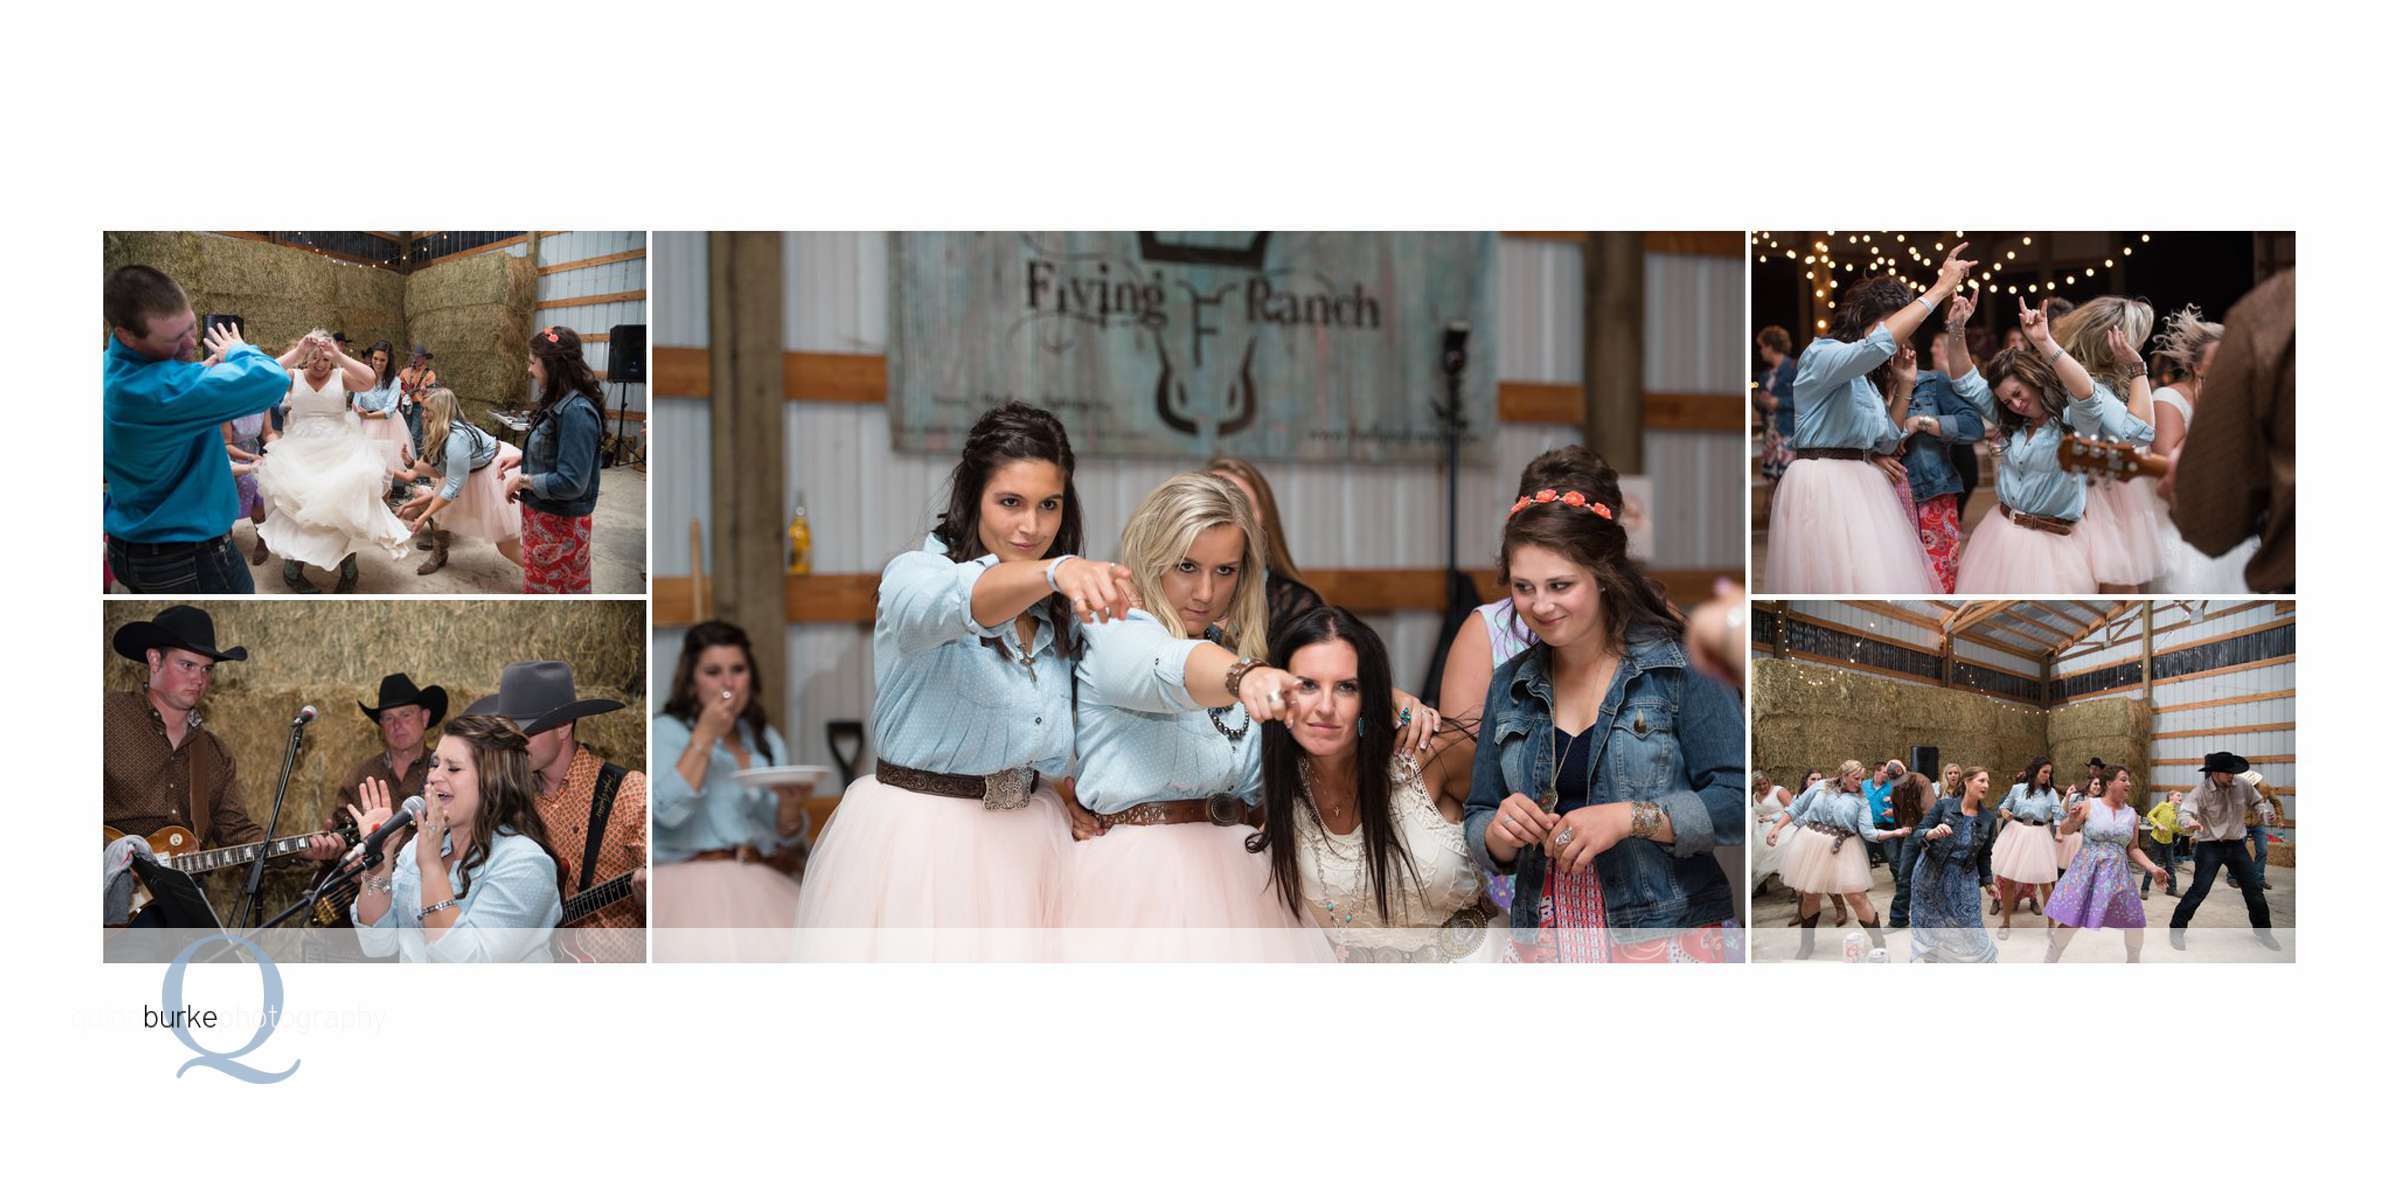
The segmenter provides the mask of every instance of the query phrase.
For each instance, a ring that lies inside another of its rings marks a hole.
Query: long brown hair
[[[699,656],[708,649],[723,646],[739,647],[752,681],[748,702],[737,720],[749,730],[751,743],[770,766],[773,762],[773,753],[766,739],[767,714],[759,698],[761,683],[750,639],[742,627],[720,620],[707,620],[689,628],[683,641],[668,699],[661,712],[682,721],[687,727],[694,726],[702,706],[694,680]]]
[[[1289,552],[1280,518],[1280,510],[1272,489],[1263,474],[1245,459],[1219,455],[1208,463],[1204,469],[1211,474],[1230,475],[1239,478],[1257,498],[1257,510],[1253,515],[1260,529],[1264,558],[1269,569],[1290,579],[1299,580],[1299,572]]]
[[[1995,354],[1983,370],[1993,390],[1997,420],[2006,434],[2013,435],[2027,426],[2026,419],[1996,397],[2001,382],[2012,377],[2034,392],[2051,421],[2064,420],[2069,397],[2054,370],[2031,345],[2004,349]]]
[[[1083,553],[1083,515],[1074,481],[1075,457],[1065,426],[1049,411],[1013,400],[988,410],[972,425],[951,476],[949,500],[931,531],[953,562],[969,562],[993,552],[982,542],[980,507],[983,492],[992,474],[1011,462],[1046,462],[1057,468],[1062,478],[1061,520],[1044,556],[1054,558]],[[1057,651],[1063,658],[1078,659],[1083,651],[1082,632],[1067,597],[1054,593],[1039,603],[1046,605]],[[982,640],[1005,660],[1010,653],[1000,638]]]
[[[1628,557],[1628,536],[1621,520],[1625,506],[1615,471],[1601,463],[1593,490],[1576,489],[1589,502],[1603,503],[1614,515],[1609,517],[1560,501],[1529,504],[1508,517],[1504,530],[1499,569],[1504,581],[1510,577],[1510,556],[1520,546],[1537,546],[1559,554],[1591,574],[1602,592],[1610,644],[1625,646],[1629,632],[1637,626],[1651,626],[1661,636],[1680,641],[1684,632],[1684,617],[1664,599],[1661,587],[1643,575]]]
[[[605,406],[599,380],[583,357],[581,337],[573,330],[564,326],[551,326],[534,333],[528,344],[529,353],[543,361],[545,372],[544,393],[538,398],[536,421],[547,418],[570,392],[582,393],[597,406]]]
[[[1893,788],[1891,800],[1896,820],[1901,824],[1913,826],[1922,820],[1925,814],[1927,801],[1936,791],[1931,782],[1924,774],[1911,771],[1905,774]]]
[[[502,826],[533,840],[551,857],[562,890],[568,874],[535,804],[538,791],[528,757],[526,736],[515,722],[495,715],[462,715],[447,722],[442,731],[467,743],[472,751],[477,777],[478,805],[469,847],[459,862],[462,900],[470,891],[472,870],[488,859],[491,841]]]
[[[1844,290],[1828,329],[1828,336],[1840,342],[1860,341],[1877,324],[1915,300],[1916,293],[1899,278],[1887,275],[1858,281]],[[1888,358],[1865,376],[1879,393],[1886,392],[1890,383],[1891,365]]]

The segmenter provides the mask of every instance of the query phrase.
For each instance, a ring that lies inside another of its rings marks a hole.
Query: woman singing
[[[2103,790],[2099,798],[2079,800],[2068,813],[2063,828],[2083,834],[2083,844],[2047,903],[2046,913],[2055,924],[2044,961],[2057,963],[2079,928],[2123,929],[2126,962],[2139,962],[2146,919],[2131,870],[2138,869],[2153,882],[2164,885],[2167,873],[2150,859],[2138,836],[2139,812],[2126,801],[2133,787],[2130,772],[2122,766],[2104,764],[2101,770]]]
[[[1047,931],[1060,920],[1069,833],[1058,786],[1074,759],[1073,674],[1092,631],[1123,616],[1133,597],[1127,570],[1083,556],[1082,511],[1074,483],[1075,457],[1063,426],[1049,412],[1013,401],[985,413],[968,433],[942,515],[920,548],[896,557],[881,575],[874,635],[876,771],[851,785],[814,849],[799,895],[800,954],[812,958],[1029,958],[1055,952]]]
[[[1504,529],[1500,564],[1516,609],[1538,641],[1494,672],[1481,721],[1464,833],[1479,867],[1514,874],[1510,949],[1520,960],[1723,960],[1723,924],[1734,917],[1732,891],[1713,850],[1744,839],[1742,706],[1733,689],[1689,669],[1681,647],[1685,623],[1629,561],[1616,479],[1604,469],[1597,494],[1542,489],[1516,500]]]
[[[1298,677],[1264,663],[1267,613],[1264,554],[1248,505],[1232,485],[1210,474],[1190,473],[1171,478],[1148,496],[1129,520],[1120,543],[1140,606],[1127,619],[1088,629],[1089,648],[1076,671],[1077,800],[1092,816],[1079,822],[1066,865],[1065,924],[1071,957],[1311,960],[1329,956],[1327,941],[1274,895],[1268,859],[1247,848],[1262,793],[1259,724],[1286,718],[1301,686]],[[1440,718],[1414,699],[1397,697],[1398,719],[1414,722],[1408,742],[1421,750]]]
[[[1828,336],[1813,340],[1801,353],[1794,388],[1795,419],[1794,458],[1774,494],[1764,591],[1772,593],[1924,594],[1942,591],[1919,538],[1913,504],[1902,504],[1894,491],[1907,480],[1893,454],[1909,430],[1938,432],[1938,422],[1929,417],[1907,418],[1908,393],[1898,389],[1892,360],[1978,263],[1960,258],[1963,243],[1951,248],[1933,288],[1919,296],[1896,277],[1861,280],[1844,290]]]
[[[534,805],[536,794],[524,736],[508,719],[488,716],[461,716],[449,722],[430,762],[425,785],[426,807],[406,845],[386,844],[384,862],[364,874],[350,911],[362,952],[375,958],[398,954],[404,961],[477,962],[551,961],[549,936],[561,917],[561,874],[548,848],[548,835]],[[391,796],[379,779],[360,784],[358,804],[347,809],[356,828],[371,832],[392,818]]]
[[[733,775],[746,768],[790,762],[787,750],[757,697],[757,668],[746,632],[722,621],[705,621],[686,632],[667,702],[651,724],[653,755],[671,765],[653,779],[653,923],[660,928],[709,930],[728,940],[723,948],[707,950],[709,935],[674,933],[675,957],[773,958],[787,953],[789,936],[768,937],[746,931],[790,928],[798,888],[777,860],[798,831],[774,790],[741,784]]]
[[[1445,724],[1429,757],[1397,749],[1388,657],[1379,635],[1345,609],[1320,606],[1280,631],[1268,656],[1298,681],[1284,721],[1264,727],[1262,753],[1266,802],[1264,830],[1253,841],[1264,845],[1277,895],[1293,912],[1317,923],[1345,961],[1448,961],[1497,957],[1499,937],[1486,935],[1499,912],[1482,899],[1485,878],[1468,853],[1462,823],[1476,741],[1457,725]]]

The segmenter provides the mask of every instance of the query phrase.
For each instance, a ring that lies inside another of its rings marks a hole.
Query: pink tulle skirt
[[[1995,841],[1992,854],[1992,870],[1995,877],[2023,884],[2046,886],[2055,882],[2058,872],[2058,860],[2056,846],[2047,826],[2038,827],[2012,821],[2005,824]]]
[[[2084,844],[2084,835],[2078,832],[2066,835],[2057,841],[2056,860],[2057,869],[2064,873]]]
[[[1330,961],[1333,953],[1322,931],[1284,905],[1272,885],[1267,855],[1250,853],[1244,843],[1253,830],[1247,825],[1188,824],[1117,827],[1098,837],[1073,844],[1067,855],[1067,893],[1060,934],[1063,951],[1070,959],[1112,961]]]
[[[791,920],[798,886],[788,875],[764,864],[719,860],[659,864],[652,869],[650,896],[654,957],[659,961],[778,961],[789,957]]]
[[[1784,849],[1781,872],[1785,884],[1796,891],[1805,893],[1850,895],[1867,892],[1871,882],[1868,858],[1864,841],[1856,837],[1837,840],[1830,835],[1795,824],[1778,837],[1779,846]]]
[[[1944,591],[1923,550],[1913,505],[1902,504],[1891,479],[1869,462],[1834,459],[1804,459],[1793,462],[1778,484],[1773,498],[1763,594],[1864,594],[1880,596],[1938,594]]]
[[[2073,534],[2061,535],[2021,526],[1995,506],[1982,517],[1961,553],[1957,591],[1958,595],[2013,595],[2091,592],[2097,590],[2086,545],[2089,521],[2078,521]]]
[[[989,811],[978,801],[919,793],[884,784],[870,775],[852,783],[812,848],[797,897],[798,957],[810,960],[1021,960],[1055,958],[1053,928],[1059,920],[1066,858],[1073,839],[1056,791],[1042,786],[1022,810]]]
[[[379,443],[387,443],[393,448],[388,452],[395,456],[394,461],[403,466],[414,464],[417,457],[407,424],[399,412],[395,409],[388,417],[380,419],[365,419],[363,415],[360,423],[370,439]]]
[[[2164,559],[2156,528],[2158,503],[2154,485],[2148,480],[2119,481],[2109,479],[2087,486],[2085,516],[2079,527],[2087,532],[2086,545],[2094,578],[2101,584],[2147,585],[2162,573]]]
[[[500,543],[520,538],[522,528],[522,504],[508,502],[506,494],[507,483],[521,472],[522,450],[503,442],[494,461],[482,469],[471,472],[458,497],[433,517],[434,526],[457,537]]]

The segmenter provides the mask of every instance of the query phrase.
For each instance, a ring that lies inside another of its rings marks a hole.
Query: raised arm
[[[2029,344],[2053,370],[2071,400],[2088,403],[2095,398],[2096,385],[2086,368],[2053,339],[2046,311],[2039,306],[2027,307],[2024,297],[2019,297],[2019,324]]]

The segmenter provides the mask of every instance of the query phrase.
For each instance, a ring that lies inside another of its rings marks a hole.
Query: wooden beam
[[[2121,614],[2134,606],[2135,601],[2120,601],[2102,610],[2099,616],[2080,626],[2079,630],[2066,644],[2062,649],[2072,646],[2100,629]],[[2146,612],[2149,606],[2145,603],[2144,607]]]
[[[630,291],[566,298],[550,298],[537,301],[536,310],[578,307],[618,302],[642,300],[646,298],[646,289],[636,289]]]
[[[581,259],[538,268],[537,275],[544,276],[566,271],[644,258],[646,249],[636,249],[618,253]]]
[[[1585,415],[1585,398],[1583,385],[1511,381],[1501,381],[1497,388],[1497,416],[1502,423],[1550,424],[1582,426]]]
[[[1645,252],[1663,254],[1682,254],[1740,258],[1746,254],[1746,237],[1741,231],[1651,231],[1642,235],[1642,246]]]
[[[2246,703],[2267,701],[2294,697],[2297,691],[2290,689],[2223,697],[2193,702],[2155,707],[2153,711],[2159,714]]]
[[[2230,617],[2239,613],[2274,603],[2270,601],[2251,601],[2213,612],[2205,612],[2172,625],[2159,626],[2160,633],[2169,632]],[[2279,604],[2278,611],[2289,611]]]
[[[785,398],[824,402],[864,404],[883,404],[887,394],[886,357],[880,355],[831,354],[786,351],[783,358],[783,390]]]
[[[1939,620],[1903,608],[1889,601],[1854,599],[1846,602],[1852,606],[1886,615],[1905,623],[1936,632],[1944,632],[1944,627]]]
[[[2176,676],[2163,681],[2169,683],[2180,683],[2202,678],[2287,664],[2295,661],[2295,656],[2285,655],[2260,660]]]
[[[2296,722],[2281,722],[2236,726],[2227,726],[2181,731],[2153,731],[2151,739],[2155,741],[2188,738],[2227,736],[2254,733],[2292,731],[2296,729]]]
[[[1746,414],[1750,411],[1740,394],[1647,392],[1643,397],[1643,427],[1647,429],[1665,429],[1740,432],[1745,428]]]
[[[511,246],[525,243],[527,239],[526,235],[521,235],[454,252],[431,259],[425,262],[412,264],[412,269],[420,270],[459,258],[480,254],[499,251]]]
[[[710,232],[708,261],[711,330],[711,454],[715,520],[712,552],[713,600],[719,617],[760,634],[751,641],[760,679],[786,681],[787,638],[772,635],[788,609],[782,350],[783,236],[780,232]],[[786,706],[784,689],[772,686],[759,696],[773,723],[782,724]]]
[[[705,348],[655,346],[651,346],[652,388],[657,395],[690,398],[707,398],[710,394],[710,352]]]
[[[1586,231],[1502,231],[1500,236],[1507,239],[1537,241],[1566,241],[1580,243],[1589,235]]]

